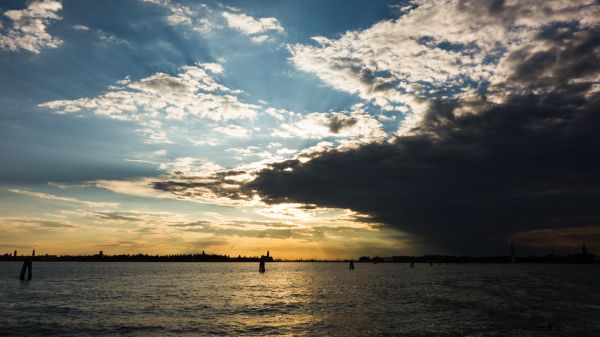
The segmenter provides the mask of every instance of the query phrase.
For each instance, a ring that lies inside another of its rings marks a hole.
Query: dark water
[[[415,269],[409,269],[407,264],[357,264],[354,271],[348,270],[347,265],[339,263],[267,263],[267,273],[259,275],[257,263],[34,263],[34,279],[30,282],[18,281],[19,263],[0,263],[0,335],[110,335],[121,334],[145,336],[199,335],[307,335],[362,336],[388,334],[411,336],[600,336],[600,266],[582,265],[417,265]]]

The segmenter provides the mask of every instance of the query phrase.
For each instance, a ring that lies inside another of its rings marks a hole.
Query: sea
[[[21,282],[18,278],[22,263],[0,261],[0,336],[111,336],[115,335],[150,336],[380,336],[600,336],[600,265],[514,264],[417,264],[411,269],[408,264],[357,264],[354,271],[345,263],[267,263],[265,274],[258,273],[258,263],[217,263],[33,262],[33,280]]]

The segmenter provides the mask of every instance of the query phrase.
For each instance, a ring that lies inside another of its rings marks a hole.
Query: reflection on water
[[[35,263],[33,282],[18,281],[19,263],[0,263],[0,335],[71,335],[75,334],[190,335],[322,335],[360,336],[390,333],[412,336],[441,336],[470,335],[474,336],[573,335],[600,336],[600,294],[598,284],[600,267],[590,265],[418,265],[413,270],[406,264],[357,264],[353,271],[344,263],[269,263],[265,274],[257,273],[257,263]]]

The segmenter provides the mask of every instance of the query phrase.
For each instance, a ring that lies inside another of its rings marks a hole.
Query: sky
[[[375,256],[438,254],[506,255],[511,241],[520,253],[575,253],[582,244],[600,250],[600,41],[600,3],[594,0],[454,1],[208,1],[140,0],[113,1],[3,0],[0,9],[0,253],[35,249],[40,254],[192,253],[202,251],[232,255],[262,255],[268,250],[277,258],[356,258],[363,255]]]

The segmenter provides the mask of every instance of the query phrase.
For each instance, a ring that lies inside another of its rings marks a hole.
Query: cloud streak
[[[119,203],[107,202],[99,202],[87,201],[74,198],[64,197],[38,192],[36,192],[13,188],[7,190],[11,192],[17,194],[44,200],[56,201],[72,203],[84,205],[90,207],[98,208],[105,207],[117,207]]]

